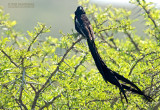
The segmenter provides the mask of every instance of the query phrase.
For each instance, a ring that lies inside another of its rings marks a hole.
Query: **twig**
[[[113,46],[108,42],[107,42],[104,37],[100,32],[100,38],[101,38],[103,42],[107,43],[110,48],[114,48],[114,46]]]
[[[74,67],[75,68],[74,73],[76,73],[77,69],[83,64],[86,57],[88,53],[86,53],[83,57],[81,61],[80,60],[79,64]]]
[[[146,7],[141,4],[139,0],[137,0],[139,5],[140,5],[147,14],[148,18],[150,18],[153,23],[155,27],[156,29],[157,27],[157,25],[152,17],[151,18],[150,11],[147,10]]]
[[[51,104],[57,99],[62,96],[62,94],[66,92],[66,91],[63,92],[54,97],[48,102],[46,102],[44,106],[43,106],[38,110],[42,110],[46,107],[47,107]]]
[[[111,27],[109,28],[103,29],[97,32],[98,33],[108,30],[118,29],[118,27]]]
[[[30,51],[30,49],[33,44],[37,38],[43,31],[45,27],[46,26],[42,25],[43,26],[41,30],[39,31],[41,32],[38,32],[30,44],[27,50],[28,51]]]
[[[138,52],[140,52],[140,49],[138,48],[138,44],[136,44],[136,43],[131,36],[132,35],[128,32],[127,31],[126,29],[125,32],[125,33],[129,38],[132,43],[135,47]]]
[[[10,61],[12,63],[17,67],[19,67],[11,58],[10,56],[1,49],[1,51]]]
[[[139,0],[137,0],[138,4],[143,8],[144,11],[144,10],[150,20],[152,21],[153,24],[154,24],[154,27],[155,29],[158,29],[158,27],[155,20],[152,17],[150,13],[151,12],[146,9],[146,6],[144,6],[142,5]],[[158,40],[158,39],[155,33],[155,38]],[[159,34],[160,32],[158,32]],[[159,30],[158,31],[159,31]]]
[[[142,58],[138,59],[135,63],[130,70],[129,74],[130,76],[132,72],[136,65],[147,56],[156,52],[152,52],[150,53],[149,53],[145,55],[142,56]]]
[[[62,63],[69,52],[74,46],[76,43],[80,42],[83,38],[84,37],[80,37],[77,41],[72,44],[72,45],[66,52],[59,63],[57,64],[60,65]]]
[[[109,56],[110,61],[117,66],[120,67],[118,63],[112,58]]]
[[[149,68],[150,69],[148,69],[141,73],[141,74],[145,74],[147,71],[151,71],[153,68]],[[158,65],[154,67],[154,68],[158,68],[156,67],[160,66],[160,64],[158,64]]]
[[[59,69],[58,71],[68,76],[71,76],[69,75],[65,72]]]
[[[143,55],[143,57],[137,60],[130,70],[129,75],[131,75],[133,70],[138,63],[139,62],[145,57]]]
[[[104,100],[96,99],[94,100],[88,101],[86,104],[86,105],[92,102],[98,102],[96,101],[103,102],[108,102],[108,100]]]
[[[113,44],[115,49],[117,50],[118,48],[115,42],[114,38],[111,38],[110,40]],[[113,36],[113,32],[110,36],[109,35],[105,30],[104,34],[105,32],[105,36],[106,34],[108,37]]]
[[[36,94],[36,92],[37,92],[35,87],[30,83],[30,85]]]

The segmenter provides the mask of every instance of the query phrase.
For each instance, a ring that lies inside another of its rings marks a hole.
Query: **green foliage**
[[[80,42],[83,38],[78,38],[76,33],[66,33],[61,32],[62,37],[58,39],[51,36],[45,36],[45,33],[50,32],[50,28],[41,23],[37,24],[33,31],[27,31],[27,35],[14,30],[14,26],[16,25],[16,21],[10,21],[8,13],[5,15],[2,8],[0,8],[0,87],[0,109],[46,109],[44,108],[53,109],[102,109],[106,110],[119,109],[158,109],[160,97],[160,82],[159,78],[160,68],[160,37],[159,22],[160,10],[156,9],[153,5],[142,0],[132,0],[131,2],[141,8],[145,12],[140,16],[144,16],[147,28],[145,28],[144,32],[147,37],[143,39],[136,34],[136,28],[132,26],[132,23],[137,21],[129,18],[131,12],[124,9],[117,9],[110,6],[103,9],[100,8],[95,5],[90,5],[89,1],[81,0],[79,3],[84,6],[87,14],[92,24],[96,37],[96,45],[100,54],[108,67],[129,79],[132,81],[154,99],[154,101],[150,103],[145,101],[141,96],[127,92],[129,103],[122,103],[119,93],[119,90],[109,83],[105,83],[98,71],[95,67],[94,62],[86,44],[86,41]],[[117,39],[115,36],[119,33],[123,33],[126,37],[122,39],[120,35]],[[64,52],[61,56],[59,53],[60,48]],[[41,33],[46,38],[41,38]]]

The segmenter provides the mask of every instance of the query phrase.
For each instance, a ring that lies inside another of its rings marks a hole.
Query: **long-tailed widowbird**
[[[99,71],[103,77],[107,84],[107,82],[110,82],[112,84],[117,86],[123,94],[125,98],[127,103],[128,103],[128,101],[127,97],[125,93],[125,90],[127,90],[140,95],[144,96],[145,99],[149,101],[152,101],[152,99],[151,97],[144,94],[135,84],[116,72],[109,69],[103,61],[98,52],[94,41],[94,33],[91,25],[89,19],[88,19],[84,10],[82,6],[78,6],[76,11],[75,12],[75,20],[74,18],[75,24],[75,28],[77,31],[79,33],[87,39],[88,46],[90,51],[92,55],[96,65]],[[128,85],[122,84],[118,81],[120,80]],[[128,86],[129,84],[131,86]]]

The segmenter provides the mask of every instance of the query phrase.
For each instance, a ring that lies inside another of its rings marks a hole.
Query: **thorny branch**
[[[24,103],[22,102],[22,93],[24,89],[23,86],[25,82],[24,76],[25,76],[25,68],[22,67],[22,83],[20,87],[20,95],[19,95],[19,99],[16,99],[13,95],[14,99],[16,100],[17,103],[19,102],[21,104],[19,104],[21,106],[22,105],[24,107],[25,110],[27,110],[27,108]],[[1,51],[10,60],[11,63],[13,63],[17,67],[19,68],[19,66],[11,59],[11,57],[1,49]],[[6,88],[8,89],[7,85]],[[23,62],[23,59],[22,59],[22,62]],[[18,101],[18,102],[17,101]]]
[[[35,94],[35,96],[34,100],[32,104],[32,110],[34,110],[38,99],[40,94],[43,90],[44,88],[45,90],[45,88],[50,81],[53,75],[58,72],[60,66],[62,62],[63,62],[67,55],[70,51],[71,50],[71,48],[72,50],[75,45],[76,44],[82,40],[84,38],[83,37],[79,38],[76,42],[74,42],[69,49],[68,47],[68,50],[67,50],[58,64],[56,68],[51,74],[49,78],[47,80],[42,86]]]

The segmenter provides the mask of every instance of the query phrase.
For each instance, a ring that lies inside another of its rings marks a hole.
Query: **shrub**
[[[82,37],[78,37],[77,33],[66,33],[61,32],[62,37],[58,39],[51,36],[46,36],[45,33],[50,32],[50,28],[41,23],[37,24],[33,31],[27,31],[27,37],[25,34],[15,31],[14,28],[16,21],[9,21],[9,15],[4,13],[2,8],[0,8],[0,33],[1,37],[0,42],[0,94],[0,109],[42,109],[46,108],[51,109],[123,109],[158,109],[160,97],[160,82],[159,78],[160,62],[160,35],[159,22],[160,10],[156,9],[151,3],[147,3],[143,0],[132,0],[131,2],[138,6],[143,12],[140,16],[144,17],[146,27],[143,32],[146,37],[142,38],[136,34],[136,27],[131,26],[136,20],[129,19],[131,12],[124,9],[118,9],[110,6],[103,9],[94,5],[90,5],[88,1],[82,0],[79,3],[86,8],[86,12],[91,21],[96,37],[96,45],[100,54],[108,67],[129,79],[132,81],[154,99],[154,101],[150,103],[145,101],[141,96],[127,92],[129,103],[121,103],[121,99],[119,94],[119,90],[109,83],[105,83],[95,66],[91,55],[86,44],[86,42]],[[59,55],[58,50],[63,48],[64,52],[63,55]],[[122,39],[118,33],[121,33],[127,37]],[[118,38],[114,37],[118,34]]]

